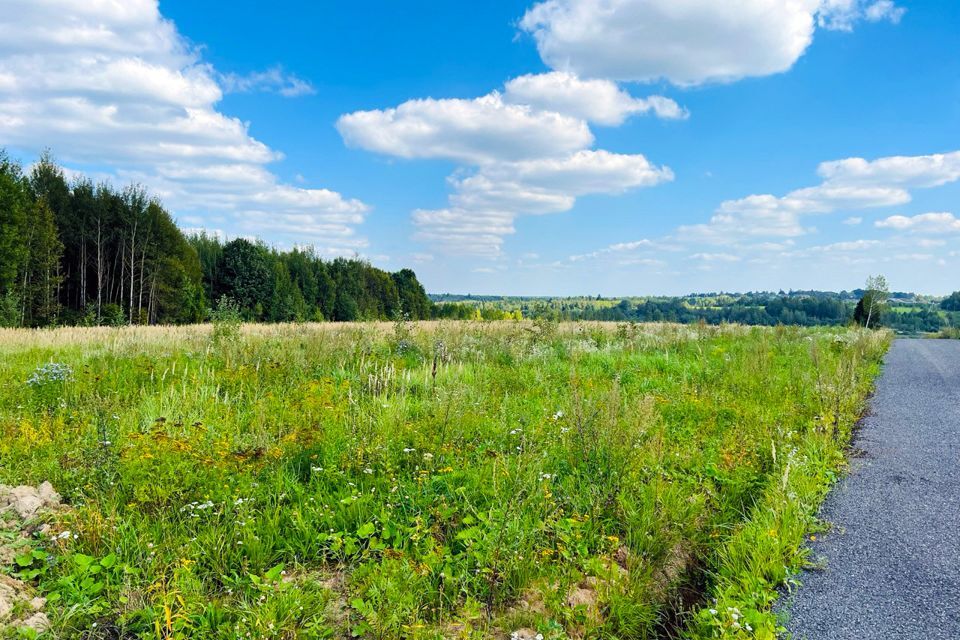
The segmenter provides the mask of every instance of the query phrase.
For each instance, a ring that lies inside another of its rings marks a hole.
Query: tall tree
[[[58,292],[61,283],[60,264],[63,253],[63,245],[59,238],[52,210],[42,197],[34,203],[31,209],[25,235],[26,259],[22,265],[20,302],[21,306],[21,323],[25,326],[38,326],[55,323],[58,318],[60,308]]]
[[[855,321],[866,328],[879,325],[882,314],[886,308],[890,295],[888,284],[884,276],[879,275],[868,277],[863,295],[857,305],[854,316]]]
[[[410,319],[429,319],[431,304],[424,288],[418,281],[415,273],[409,269],[403,269],[391,275],[397,289],[402,310]]]
[[[5,295],[13,290],[24,254],[24,248],[22,244],[22,235],[27,219],[26,215],[29,199],[20,166],[9,159],[4,151],[0,149],[0,295]]]
[[[239,238],[225,244],[220,260],[219,272],[222,278],[215,296],[227,295],[239,304],[244,315],[250,319],[262,319],[264,306],[270,299],[273,281],[273,275],[268,252],[264,247],[256,245],[245,239]]]

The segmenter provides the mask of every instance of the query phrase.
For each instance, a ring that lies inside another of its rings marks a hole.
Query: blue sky
[[[230,237],[254,235],[282,247],[308,243],[328,255],[357,253],[388,269],[412,266],[432,292],[623,295],[797,288],[854,289],[871,273],[885,273],[895,289],[944,294],[960,287],[960,56],[960,4],[946,0],[744,0],[735,7],[712,0],[558,0],[472,4],[424,2],[282,3],[243,2],[17,0],[0,28],[0,144],[29,163],[46,146],[69,168],[116,182],[141,181],[159,194],[183,227],[216,230]]]

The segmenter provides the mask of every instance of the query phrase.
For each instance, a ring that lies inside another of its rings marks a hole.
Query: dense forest
[[[170,213],[141,186],[132,185],[120,190],[81,177],[70,181],[47,153],[26,173],[0,149],[0,325],[33,327],[72,324],[186,323],[206,320],[212,307],[225,298],[234,302],[245,319],[263,321],[390,319],[405,316],[414,319],[430,318],[433,306],[412,270],[388,273],[358,259],[322,260],[309,249],[281,251],[242,238],[226,242],[208,235],[185,236],[176,225]]]

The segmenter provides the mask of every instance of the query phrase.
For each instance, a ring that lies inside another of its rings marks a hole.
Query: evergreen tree
[[[21,324],[25,326],[40,326],[57,322],[60,307],[58,297],[58,292],[62,279],[60,272],[60,262],[63,252],[63,245],[59,237],[53,214],[45,199],[41,198],[34,203],[31,209],[24,239],[26,250],[26,258],[21,268],[20,283]]]
[[[25,230],[29,200],[19,165],[11,161],[3,150],[0,150],[0,296],[12,295],[16,287],[17,277],[25,254],[22,242],[22,234]]]

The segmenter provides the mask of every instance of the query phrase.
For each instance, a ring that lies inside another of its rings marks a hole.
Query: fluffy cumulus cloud
[[[935,235],[960,233],[960,219],[948,212],[935,212],[920,214],[912,216],[896,215],[888,217],[875,223],[876,227],[900,231],[908,231],[913,233]]]
[[[724,2],[713,0],[546,0],[531,7],[520,21],[520,27],[534,37],[542,59],[554,69],[573,72],[584,77],[646,82],[664,79],[678,85],[693,85],[709,82],[724,82],[750,76],[762,76],[786,71],[800,58],[812,42],[817,27],[848,30],[861,20],[898,22],[904,11],[889,0],[735,0]]]
[[[265,166],[282,155],[251,136],[246,124],[217,110],[224,89],[247,90],[271,88],[281,93],[305,92],[304,82],[277,71],[276,77],[226,78],[205,62],[160,13],[156,0],[12,0],[5,5],[5,18],[0,24],[0,143],[33,153],[50,144],[62,160],[73,163],[113,167],[117,179],[137,179],[157,190],[176,214],[197,218],[202,211],[216,217],[230,234],[264,232],[316,242],[323,249],[342,253],[365,245],[353,231],[368,209],[363,203],[325,189],[306,189],[283,184]]]
[[[356,112],[339,117],[337,129],[349,146],[404,158],[444,158],[467,163],[486,163],[501,160],[521,160],[571,152],[593,144],[593,136],[584,120],[551,111],[537,110],[527,105],[507,104],[499,93],[495,92],[475,99],[422,99],[408,101],[395,108]]]
[[[662,96],[652,96],[645,98],[635,98],[612,81],[596,79],[584,80],[568,72],[555,71],[549,73],[524,75],[508,81],[505,86],[505,98],[508,102],[529,105],[542,109],[560,112],[602,125],[620,125],[630,116],[636,114],[652,114],[664,119],[682,119],[688,117],[688,113],[673,100]]]
[[[719,244],[736,244],[751,236],[792,237],[806,234],[802,216],[901,205],[911,202],[911,189],[931,188],[960,180],[960,152],[919,156],[893,156],[870,161],[862,158],[852,158],[821,163],[817,171],[823,180],[819,185],[795,190],[781,197],[768,194],[752,195],[740,199],[723,202],[708,223],[680,227],[680,237]]]
[[[495,92],[473,99],[414,99],[393,108],[354,112],[340,117],[336,125],[347,145],[400,158],[442,158],[463,164],[449,180],[452,190],[448,207],[436,210],[416,210],[412,216],[417,239],[436,245],[450,253],[499,257],[505,237],[515,232],[514,219],[519,215],[556,213],[571,210],[577,197],[592,194],[618,194],[633,188],[652,186],[674,178],[669,168],[652,165],[642,154],[620,154],[592,149],[594,138],[587,121],[617,124],[633,113],[653,113],[675,119],[685,115],[680,107],[666,98],[635,99],[609,81],[583,81],[566,73],[523,76],[507,83],[504,93]]]

